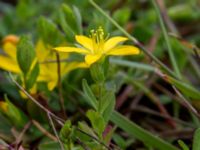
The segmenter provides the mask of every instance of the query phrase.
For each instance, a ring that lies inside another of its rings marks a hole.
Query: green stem
[[[132,136],[139,140],[140,140],[147,145],[160,150],[178,150],[178,148],[163,140],[157,136],[155,136],[151,133],[142,128],[133,122],[132,122],[125,117],[119,113],[115,111],[114,111],[111,116],[110,118],[112,122],[118,126],[120,128],[128,133]]]
[[[93,0],[89,0],[90,3],[103,15],[114,25],[125,35],[136,45],[149,57],[158,64],[168,73],[174,77],[178,78],[177,77],[176,74],[163,63],[150,52],[134,37],[132,36],[127,32],[113,19],[100,8]]]
[[[161,15],[161,13],[155,0],[151,0],[155,9],[156,13],[158,17],[159,21],[164,37],[164,38],[166,42],[169,55],[171,63],[172,63],[172,65],[177,77],[179,78],[177,79],[181,79],[181,74],[176,61],[172,48],[170,42],[168,34],[164,23],[163,19]]]
[[[99,99],[99,103],[97,104],[99,104],[98,109],[99,112],[101,112],[102,106],[102,102],[103,104],[102,100],[102,96],[103,92],[102,92],[104,87],[103,86],[104,83],[103,82],[101,83],[97,83],[98,85],[99,91],[98,95],[99,93],[98,101]]]

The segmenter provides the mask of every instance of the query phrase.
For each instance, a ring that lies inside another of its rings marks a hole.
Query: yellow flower
[[[32,66],[34,66],[37,60],[39,63],[40,72],[36,82],[46,82],[49,90],[53,90],[56,86],[58,81],[58,76],[57,69],[56,56],[55,52],[51,51],[51,46],[47,45],[46,47],[42,40],[39,40],[36,44],[35,50],[36,52],[36,56],[37,58],[33,62]],[[1,63],[0,64],[0,68],[4,70],[10,71],[17,74],[21,75],[23,73],[22,72],[19,67],[16,56],[17,54],[17,44],[19,40],[18,36],[10,35],[6,36],[3,40],[3,44],[2,48],[5,54],[1,55],[0,53],[0,59]],[[87,67],[86,63],[80,62],[61,62],[61,76],[63,76],[67,73],[74,69]],[[37,92],[37,89],[35,84],[30,90],[29,92],[33,94]],[[64,53],[65,54],[60,55],[60,59],[66,59],[69,57],[68,54]],[[24,97],[22,93],[22,97]]]
[[[103,29],[100,26],[97,31],[91,30],[91,35],[90,37],[82,36],[84,35],[79,35],[75,36],[76,41],[82,46],[80,47],[59,47],[53,48],[57,51],[62,52],[69,52],[67,53],[73,52],[83,54],[85,55],[85,61],[89,66],[94,63],[101,59],[103,57],[107,55],[115,55],[113,56],[122,55],[120,56],[127,55],[135,55],[140,53],[140,50],[136,47],[129,45],[119,45],[120,43],[129,40],[125,37],[117,36],[106,40],[105,38]]]
[[[17,62],[16,53],[17,50],[16,45],[19,40],[19,38],[17,36],[13,35],[9,35],[5,37],[2,42],[3,43],[3,47],[2,48],[5,54],[6,55],[0,55],[0,61],[1,59],[0,68],[1,68],[5,70],[10,71],[15,73],[19,73],[21,72]]]
[[[48,81],[48,88],[49,90],[53,90],[57,84],[58,80],[58,76],[57,69],[58,66],[56,62],[57,61],[55,52],[54,52],[50,50],[52,48],[49,46],[45,46],[43,42],[44,41],[39,40],[36,46],[36,52],[38,55],[39,53],[38,58],[40,61],[40,74],[38,78],[38,81]],[[77,68],[84,68],[88,66],[85,63],[81,62],[66,62],[61,61],[60,65],[61,77],[65,75],[72,70],[76,69]],[[60,54],[60,58],[61,60],[65,60],[70,56],[66,53],[62,54]]]

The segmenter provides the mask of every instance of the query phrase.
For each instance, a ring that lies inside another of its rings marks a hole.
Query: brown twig
[[[136,82],[132,81],[131,81],[134,85],[144,90],[145,95],[148,96],[151,101],[152,99],[152,102],[156,105],[160,112],[161,113],[170,117],[171,117],[167,110],[166,109],[160,101],[156,94],[154,93],[149,89],[147,88],[149,87],[145,87]],[[169,125],[174,128],[176,127],[176,123],[172,120],[170,119],[168,119],[166,120]]]
[[[39,107],[44,111],[49,114],[58,121],[59,124],[63,126],[64,120],[62,118],[58,117],[54,114],[51,112],[46,108],[42,105],[34,98],[19,84],[14,78],[10,72],[9,75],[12,81],[25,95],[31,100]]]
[[[41,126],[40,123],[35,120],[32,120],[32,123],[45,135],[54,141],[57,141],[57,138],[46,130],[46,129]]]
[[[0,150],[8,150],[10,148],[9,144],[8,146],[2,145],[0,143]],[[10,150],[15,150],[13,148]]]
[[[61,75],[61,68],[60,61],[60,57],[58,52],[56,52],[57,64],[57,69],[58,83],[59,97],[60,106],[64,116],[64,118],[68,118],[67,117],[64,104],[64,100],[62,92],[62,88]]]
[[[132,100],[131,106],[130,104],[130,109],[132,109],[136,107],[142,97],[143,97],[144,93],[144,92],[140,93]],[[151,86],[155,81],[157,79],[155,75],[154,74],[151,76],[149,76],[148,80],[145,85],[146,88],[150,88]]]
[[[22,131],[19,135],[18,137],[17,135],[17,138],[15,142],[15,149],[17,150],[19,148],[20,144],[20,142],[21,142],[23,137],[25,133],[29,128],[31,126],[31,122],[29,121],[24,127]]]
[[[158,41],[160,35],[160,31],[159,30],[155,32],[155,33],[151,38],[147,46],[149,51],[152,52],[154,51]]]
[[[169,130],[162,132],[159,134],[161,137],[166,137],[164,138],[169,137],[175,137],[179,139],[187,138],[190,139],[193,137],[194,131],[195,129],[188,128],[184,128],[184,129]]]
[[[193,127],[193,128],[196,127],[191,124],[182,120],[168,116],[164,114],[159,113],[156,111],[144,106],[139,106],[139,105],[132,110],[135,111],[136,111],[150,114],[156,116],[166,119],[171,119],[178,123],[182,124],[186,126]]]
[[[200,118],[200,115],[197,111],[189,102],[179,91],[173,84],[172,87],[176,93],[179,97],[181,99],[175,99],[179,101],[178,102],[189,110],[193,113],[199,118]],[[161,72],[160,70],[156,69],[155,73],[159,76],[165,81],[167,82],[166,79],[166,75]]]
[[[198,112],[189,102],[181,93],[180,91],[179,93],[179,91],[173,84],[172,87],[178,96],[180,97],[181,103],[183,105],[194,114],[200,119],[200,114]]]
[[[176,28],[176,27],[171,20],[168,15],[167,10],[165,6],[165,4],[163,0],[156,0],[157,3],[161,13],[163,20],[169,29],[171,33],[172,32],[178,34],[178,32]]]
[[[116,103],[116,107],[114,108],[119,109],[122,105],[127,99],[130,93],[132,92],[133,88],[133,87],[129,85],[130,86],[127,86],[124,90],[117,98]]]
[[[198,51],[200,51],[200,49],[196,46],[194,46],[193,49],[195,55],[197,58],[199,64],[200,62],[200,55]]]
[[[55,127],[52,119],[50,114],[48,112],[47,114],[48,118],[50,122],[50,124],[58,141],[60,145],[61,149],[61,150],[65,150],[64,147],[64,146],[59,137]]]

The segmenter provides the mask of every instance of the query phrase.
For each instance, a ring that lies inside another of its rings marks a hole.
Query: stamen
[[[102,27],[100,27],[96,30],[92,30],[90,31],[91,35],[90,36],[92,40],[93,44],[93,52],[96,53],[101,53],[103,52],[104,40],[105,42],[104,32]]]

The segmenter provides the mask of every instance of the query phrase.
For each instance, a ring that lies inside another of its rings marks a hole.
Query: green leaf
[[[192,150],[200,150],[200,128],[198,128],[195,132],[193,140]]]
[[[166,77],[165,79],[169,82],[174,85],[185,95],[189,97],[195,99],[193,100],[198,100],[200,96],[200,91],[199,91],[192,86],[185,82],[179,81],[171,77],[167,76]]]
[[[41,143],[38,148],[40,150],[56,150],[60,149],[60,144],[57,142],[51,141],[49,142]]]
[[[97,110],[98,104],[98,102],[92,91],[89,86],[87,82],[87,80],[83,79],[82,81],[82,85],[84,93],[85,99],[87,100],[88,104],[90,104],[93,108]]]
[[[52,20],[48,19],[44,18],[46,17],[40,17],[38,23],[38,32],[45,44],[48,44],[52,46],[56,46],[62,42],[63,38],[62,34],[61,33],[57,28],[57,27]]]
[[[40,64],[36,63],[33,68],[28,74],[27,79],[25,82],[26,84],[26,88],[27,90],[32,88],[36,81],[39,74],[39,65]]]
[[[63,4],[62,6],[62,10],[63,12],[68,25],[69,25],[70,28],[76,33],[77,33],[77,24],[75,16],[73,11],[67,4]]]
[[[64,143],[68,143],[68,141],[72,139],[74,133],[73,130],[72,125],[70,120],[67,120],[64,125],[60,131],[60,135],[59,133],[61,139]]]
[[[30,7],[31,4],[30,1],[24,0],[19,0],[19,1],[16,8],[16,13],[18,17],[22,20],[24,20],[29,19],[35,15],[37,10],[36,11],[35,7]],[[25,12],[27,13],[24,13]]]
[[[113,17],[119,24],[123,26],[124,25],[127,23],[131,15],[131,12],[129,8],[125,7],[125,8],[118,9],[118,10],[114,12]]]
[[[2,138],[8,142],[12,142],[14,140],[12,134],[11,129],[13,126],[11,121],[5,116],[3,114],[1,111],[1,107],[0,109],[0,121],[1,119],[0,124],[0,128],[1,138]],[[1,146],[1,141],[0,144]]]
[[[103,140],[105,144],[109,145],[111,140],[112,140],[113,135],[115,131],[116,127],[114,127],[110,126],[111,127],[109,131],[105,134],[104,135]],[[108,128],[109,126],[109,125],[107,126]],[[106,130],[107,130],[107,129],[106,128]]]
[[[96,62],[98,63],[95,63],[90,66],[90,73],[93,80],[97,83],[103,83],[101,82],[105,81],[105,72],[103,64]]]
[[[16,127],[23,128],[26,124],[28,121],[28,117],[23,113],[25,112],[23,112],[12,103],[10,101],[7,97],[8,96],[5,96],[5,100],[7,101],[3,102],[6,104],[6,110],[2,110],[2,111]]]
[[[181,140],[178,140],[178,144],[181,146],[182,150],[189,150],[188,146]]]
[[[75,36],[75,33],[68,24],[65,18],[65,15],[61,9],[59,12],[59,23],[62,29],[66,35],[68,41],[72,42],[74,39],[73,37]],[[71,36],[68,36],[69,35]]]
[[[106,125],[104,120],[102,116],[97,112],[93,110],[88,110],[86,114],[90,121],[94,130],[96,131],[99,137],[101,137],[103,132],[105,128],[105,124]]]
[[[106,110],[110,103],[111,105],[112,101],[115,101],[115,96],[113,91],[107,91],[107,93],[106,91],[100,100],[100,106],[101,106],[99,111],[102,115],[103,114],[105,110]]]
[[[79,34],[83,34],[83,30],[82,32],[83,29],[82,28],[82,19],[81,14],[78,8],[74,6],[73,7],[73,11],[76,19],[78,32]]]
[[[83,132],[87,133],[92,136],[96,138],[98,138],[96,134],[94,132],[91,127],[90,127],[84,122],[78,122],[78,126],[80,130],[85,131]],[[77,133],[76,131],[76,136],[80,138],[81,141],[88,142],[92,140],[92,138],[87,135],[83,134],[83,133],[78,131]]]
[[[153,66],[146,64],[135,62],[124,60],[117,59],[115,58],[111,58],[110,61],[113,65],[114,64],[128,67],[133,68],[134,68],[146,71],[154,72],[155,70],[155,68]]]
[[[120,135],[116,134],[114,134],[113,139],[116,144],[121,148],[124,149],[126,149],[127,145],[126,147],[126,143],[125,139],[123,139]]]
[[[33,61],[35,57],[35,52],[34,47],[31,41],[28,37],[29,36],[22,36],[20,39],[19,44],[17,46],[17,60],[20,68],[25,75],[27,74],[31,67]]]
[[[115,111],[114,111],[111,116],[111,121],[120,128],[126,132],[133,137],[134,137],[139,140],[140,140],[147,145],[148,145],[156,149],[163,150],[178,150],[178,148],[177,148],[169,143],[168,143],[160,138],[142,128],[133,122],[132,122],[122,115]]]
[[[63,4],[62,7],[62,8],[59,12],[59,23],[62,29],[65,33],[66,35],[66,39],[67,37],[68,41],[73,42],[74,40],[73,36],[74,37],[77,34],[82,34],[83,30],[82,32],[82,20],[81,15],[79,11],[79,9],[74,6],[72,7],[74,8],[69,7],[67,4]]]
[[[103,98],[103,101],[105,101],[102,109],[104,110],[102,111],[104,120],[106,123],[108,122],[113,111],[115,107],[115,96],[114,92],[110,92],[110,94],[106,94]]]

